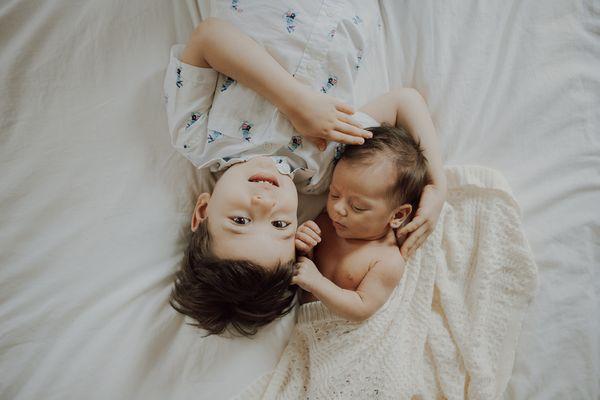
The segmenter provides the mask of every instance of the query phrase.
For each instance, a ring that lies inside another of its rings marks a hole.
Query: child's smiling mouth
[[[265,173],[259,173],[251,176],[248,180],[249,182],[256,183],[267,183],[276,187],[279,187],[279,182],[276,176],[274,175],[269,174]]]

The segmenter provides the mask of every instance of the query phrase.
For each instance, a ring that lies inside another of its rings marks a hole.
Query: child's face
[[[208,218],[208,228],[212,238],[212,251],[218,258],[244,259],[269,268],[288,262],[295,257],[294,239],[297,226],[297,208],[298,202],[297,191],[291,178],[287,175],[280,174],[271,158],[267,157],[257,157],[230,167],[216,183],[212,195],[202,194],[194,212],[196,219]],[[198,210],[202,196],[209,196],[203,215],[197,218]],[[191,223],[194,230],[194,216]]]
[[[393,207],[389,197],[389,189],[395,174],[392,163],[385,160],[367,166],[357,162],[347,161],[342,159],[337,164],[334,170],[327,203],[327,212],[335,228],[337,235],[342,238],[371,240],[380,238],[386,234],[390,228],[397,228],[410,212],[410,205],[405,205],[398,207]]]

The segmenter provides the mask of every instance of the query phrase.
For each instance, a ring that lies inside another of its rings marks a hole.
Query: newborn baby
[[[384,124],[380,127],[369,128],[374,137],[360,146],[346,146],[334,170],[326,210],[314,221],[307,221],[299,227],[296,236],[296,249],[308,257],[301,257],[296,265],[295,275],[292,282],[304,289],[301,299],[303,303],[319,300],[333,313],[350,321],[362,321],[370,317],[385,303],[400,280],[404,269],[404,261],[399,249],[395,231],[410,221],[419,204],[420,196],[428,182],[427,161],[420,146],[404,128]]]

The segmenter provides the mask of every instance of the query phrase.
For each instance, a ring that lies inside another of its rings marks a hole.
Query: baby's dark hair
[[[412,212],[407,221],[411,220],[418,207],[421,194],[424,188],[428,183],[427,160],[420,145],[407,131],[403,126],[396,127],[386,124],[366,129],[374,134],[371,139],[366,139],[363,145],[350,145],[346,146],[341,156],[340,160],[356,161],[368,165],[381,161],[384,156],[392,162],[397,172],[396,177],[390,177],[390,183],[389,196],[394,207],[409,203],[412,207]]]
[[[220,334],[228,330],[246,336],[254,335],[259,328],[292,311],[297,286],[291,286],[294,259],[273,269],[269,269],[245,260],[231,260],[218,258],[211,252],[211,239],[208,229],[208,219],[205,219],[191,236],[185,256],[180,269],[176,274],[174,288],[171,294],[170,303],[173,308],[182,314],[191,317],[194,321],[193,325],[206,330],[208,334]]]

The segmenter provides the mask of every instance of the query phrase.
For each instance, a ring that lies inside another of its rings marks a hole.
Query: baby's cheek
[[[333,207],[333,202],[328,197],[326,205],[326,211],[329,217],[330,216],[332,215]]]
[[[363,213],[357,221],[357,225],[360,226],[365,234],[372,234],[377,232],[381,230],[381,225],[377,222],[381,219],[370,213]]]

